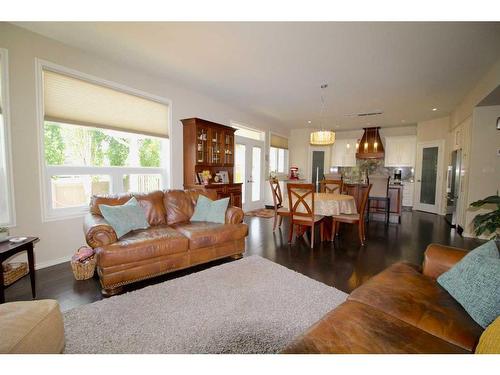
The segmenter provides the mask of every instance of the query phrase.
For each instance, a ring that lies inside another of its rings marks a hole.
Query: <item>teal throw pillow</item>
[[[141,229],[146,229],[149,227],[144,210],[140,206],[135,197],[133,197],[123,205],[112,206],[108,205],[100,204],[99,208],[103,216],[106,220],[113,228],[119,238],[126,234],[132,230]]]
[[[213,201],[201,194],[198,197],[194,212],[190,220],[195,222],[204,221],[225,224],[225,216],[229,201],[229,198],[224,198],[219,200]]]
[[[495,320],[500,314],[500,256],[496,245],[494,241],[489,241],[470,252],[449,270],[438,277],[437,282],[457,301],[478,324],[485,328]]]

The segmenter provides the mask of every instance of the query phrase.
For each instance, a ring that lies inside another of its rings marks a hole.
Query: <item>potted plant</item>
[[[481,200],[476,201],[470,204],[472,207],[477,208],[487,205],[496,206],[496,208],[493,208],[491,212],[476,215],[473,220],[473,224],[476,236],[484,235],[491,235],[490,239],[500,240],[500,197],[497,190],[497,195],[489,196]]]
[[[9,228],[5,227],[0,227],[0,241],[2,241],[6,239],[9,235]]]

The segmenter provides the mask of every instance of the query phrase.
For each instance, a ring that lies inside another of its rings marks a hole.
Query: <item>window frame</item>
[[[281,148],[270,146],[269,150],[270,156],[272,152],[273,154],[273,149],[276,150],[276,165],[277,169],[273,171],[271,164],[271,156],[269,159],[269,171],[278,175],[285,175],[289,172],[287,171],[288,161],[288,149]],[[279,171],[280,162],[281,162],[283,158],[283,171]],[[283,156],[284,157],[280,158],[280,150],[284,151],[283,152]]]
[[[172,147],[171,143],[172,133],[172,100],[158,96],[117,83],[52,63],[48,61],[37,58],[35,59],[37,123],[39,158],[40,194],[42,205],[42,222],[56,221],[84,216],[90,210],[88,205],[76,207],[58,208],[52,208],[52,199],[51,176],[58,175],[110,175],[112,193],[124,193],[122,182],[118,183],[118,187],[113,185],[115,181],[122,181],[123,175],[130,174],[160,174],[162,178],[162,189],[170,189],[172,178]],[[44,70],[52,71],[120,91],[158,102],[168,106],[168,131],[169,137],[165,143],[168,148],[165,166],[160,167],[106,167],[72,166],[50,166],[46,164],[45,158],[44,125],[45,121],[44,117],[43,74]]]
[[[13,169],[13,165],[11,133],[10,108],[9,70],[9,61],[8,50],[4,48],[0,48],[0,58],[1,62],[0,66],[1,84],[0,88],[2,91],[1,95],[3,103],[2,104],[3,127],[4,137],[3,141],[5,164],[7,194],[6,198],[8,209],[8,219],[5,223],[0,223],[0,226],[11,227],[16,227],[16,215],[14,190]]]
[[[289,137],[273,131],[269,131],[269,156],[273,149],[277,149],[276,156],[277,171],[272,170],[271,165],[271,157],[269,157],[269,161],[268,166],[269,173],[273,173],[277,176],[283,177],[288,175],[289,163],[289,149],[279,147],[275,147],[271,146],[271,139],[273,134],[286,139],[289,140]],[[284,168],[283,172],[279,172],[279,167],[280,161],[279,154],[279,150],[284,150],[283,164],[283,168]]]

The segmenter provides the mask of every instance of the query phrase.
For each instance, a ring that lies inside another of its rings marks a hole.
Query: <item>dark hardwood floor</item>
[[[391,224],[386,227],[383,222],[370,221],[367,230],[367,244],[364,248],[359,245],[356,229],[346,226],[342,228],[340,236],[334,243],[328,242],[321,243],[317,242],[312,251],[304,238],[297,238],[290,246],[287,242],[288,236],[288,225],[284,219],[281,231],[272,232],[272,219],[253,217],[245,217],[245,222],[250,226],[245,256],[258,255],[324,283],[349,293],[371,277],[397,261],[405,261],[417,264],[422,264],[424,250],[428,244],[433,242],[471,249],[483,242],[478,240],[462,238],[447,224],[442,216],[413,211],[403,213],[401,224]],[[74,280],[69,262],[36,271],[38,299],[50,298],[58,300],[63,311],[102,299],[98,278],[82,281]],[[137,289],[156,283],[179,277],[230,261],[228,258],[185,270],[176,272],[137,284],[127,290]],[[29,279],[26,277],[6,290],[6,302],[31,299]]]

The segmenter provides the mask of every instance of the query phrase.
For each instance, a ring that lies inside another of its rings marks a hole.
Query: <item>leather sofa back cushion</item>
[[[133,195],[136,198],[139,204],[144,210],[149,225],[159,225],[166,224],[166,211],[163,202],[164,195],[162,191],[155,191],[150,193],[124,194],[100,196],[95,196],[91,197],[90,210],[92,214],[102,215],[98,205],[102,204],[110,206],[125,204]]]
[[[164,192],[163,202],[166,212],[167,224],[171,225],[179,223],[188,222],[193,214],[195,205],[199,195],[203,195],[211,199],[216,199],[216,192],[212,190],[205,191],[195,190],[168,190]]]

